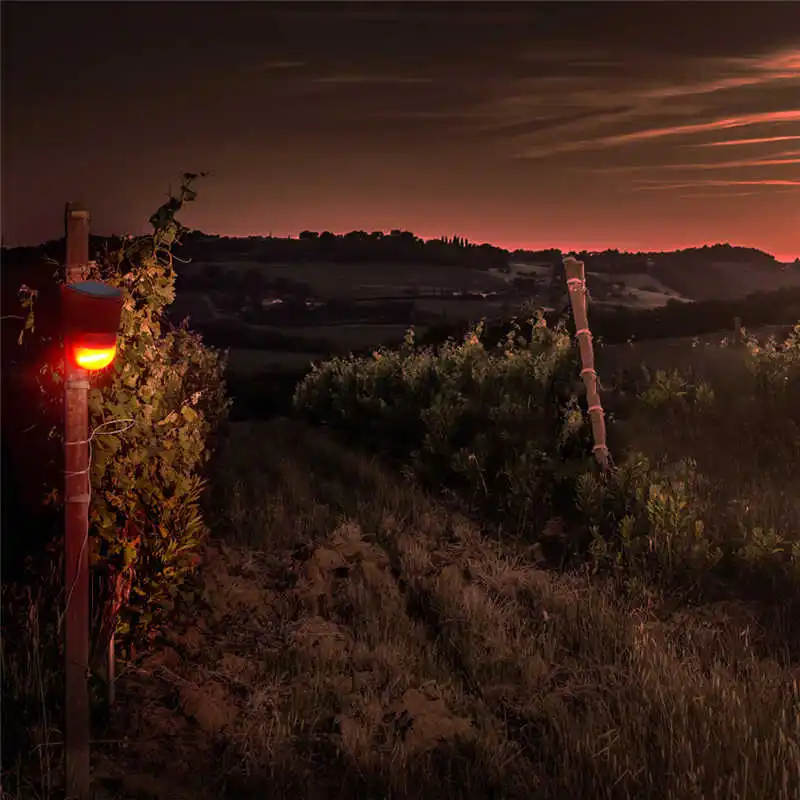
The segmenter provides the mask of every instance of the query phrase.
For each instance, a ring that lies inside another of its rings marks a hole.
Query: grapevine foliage
[[[90,430],[98,429],[91,442],[91,470],[90,541],[95,580],[105,602],[96,605],[95,650],[101,650],[111,632],[130,638],[146,631],[172,608],[185,579],[198,563],[198,552],[207,531],[201,508],[205,466],[211,453],[214,432],[228,410],[223,377],[225,355],[203,344],[200,337],[183,326],[174,327],[164,313],[175,297],[176,276],[172,248],[186,231],[175,216],[186,203],[195,200],[194,181],[201,175],[185,174],[178,194],[169,198],[149,219],[154,231],[148,235],[109,240],[86,276],[123,289],[124,295],[116,361],[106,370],[90,376],[89,405]],[[52,408],[62,403],[64,370],[63,347],[39,368],[38,389]],[[27,315],[24,331],[35,332],[33,309],[35,293],[22,286],[21,297]],[[46,493],[50,502],[61,503],[60,486],[54,486]]]

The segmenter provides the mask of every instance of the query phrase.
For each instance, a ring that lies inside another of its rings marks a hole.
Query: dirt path
[[[733,690],[747,703],[748,653],[735,665],[713,660],[743,623],[734,616],[706,627],[714,634],[702,642],[658,621],[647,609],[626,607],[582,578],[554,577],[536,569],[524,555],[490,542],[472,524],[434,503],[420,491],[319,435],[286,423],[236,426],[222,456],[215,500],[220,517],[197,583],[198,602],[153,651],[125,669],[119,683],[119,702],[108,738],[124,742],[96,747],[95,774],[104,798],[383,798],[730,797],[738,794],[740,776],[704,774],[704,758],[737,770],[736,753],[726,753],[722,724],[736,735],[775,739],[774,721],[785,703],[785,674],[759,672],[761,715],[729,718],[719,700]],[[777,765],[764,762],[742,778],[749,787]],[[662,777],[694,761],[698,773],[688,779]],[[775,745],[775,758],[795,757],[790,744]],[[664,739],[673,726],[687,733]],[[689,784],[697,792],[679,794]]]
[[[439,601],[443,613],[457,612],[462,592],[459,575],[480,552],[480,539],[466,524],[451,531],[445,547],[425,535],[426,528],[439,535],[452,518],[432,509],[420,494],[421,507],[391,510],[391,502],[370,534],[362,526],[364,517],[374,516],[375,504],[352,518],[341,518],[342,506],[354,501],[326,471],[325,452],[316,452],[318,469],[313,487],[296,463],[278,465],[278,493],[269,499],[279,546],[271,552],[217,541],[208,548],[202,570],[202,598],[195,621],[176,626],[159,648],[131,668],[120,680],[120,714],[114,726],[127,732],[128,744],[98,761],[97,774],[116,796],[180,798],[270,796],[316,797],[463,796],[467,786],[470,796],[529,796],[538,783],[537,772],[507,735],[443,630],[447,622],[430,604]],[[283,527],[286,505],[306,509],[291,537]],[[395,492],[395,505],[406,502],[406,488],[384,485]]]

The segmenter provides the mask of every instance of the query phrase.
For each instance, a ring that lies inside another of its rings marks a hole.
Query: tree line
[[[296,237],[257,237],[237,238],[211,235],[196,231],[185,240],[179,255],[205,261],[245,260],[263,263],[297,263],[314,262],[343,263],[427,263],[446,266],[460,266],[482,270],[507,268],[510,255],[508,250],[488,244],[472,243],[462,236],[447,236],[426,240],[407,230],[396,229],[389,232],[356,230],[343,234],[305,230]]]
[[[514,261],[560,266],[564,254],[583,260],[588,271],[612,273],[636,273],[658,271],[660,266],[700,268],[705,264],[720,262],[764,266],[778,266],[775,256],[757,249],[735,246],[725,243],[673,251],[627,252],[611,249],[600,252],[583,250],[566,253],[557,248],[533,250],[523,249],[510,250],[490,244],[470,242],[465,236],[454,235],[425,240],[408,230],[394,229],[389,232],[356,230],[341,234],[304,230],[296,237],[252,236],[232,237],[192,230],[174,251],[182,261],[215,262],[249,261],[259,263],[382,263],[387,264],[420,263],[488,270],[508,271]],[[64,240],[58,238],[39,245],[2,249],[3,264],[15,267],[34,266],[63,262]],[[91,236],[90,252],[117,247],[122,240],[120,236]],[[189,263],[177,266],[180,273],[193,269]]]

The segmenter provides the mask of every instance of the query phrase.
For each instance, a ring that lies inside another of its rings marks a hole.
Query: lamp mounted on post
[[[84,281],[76,283],[63,284],[61,297],[66,355],[72,366],[90,371],[100,370],[112,364],[116,354],[117,336],[123,303],[123,294],[121,290],[99,281]]]

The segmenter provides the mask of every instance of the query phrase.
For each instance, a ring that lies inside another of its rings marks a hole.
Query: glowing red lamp
[[[123,294],[121,290],[99,281],[85,281],[62,284],[61,301],[64,338],[67,355],[73,365],[89,371],[101,370],[112,363],[116,355],[117,337],[123,303]]]

